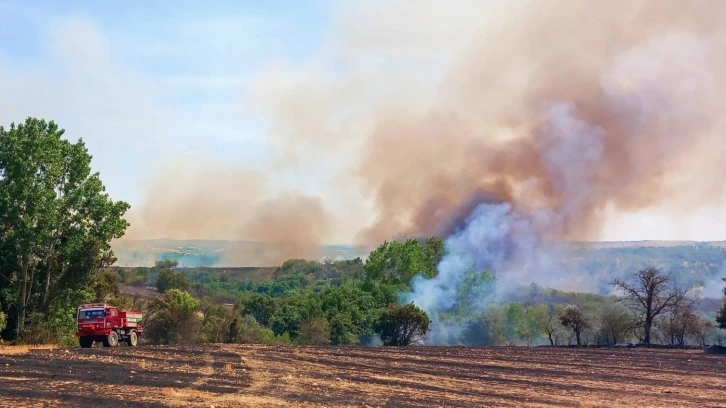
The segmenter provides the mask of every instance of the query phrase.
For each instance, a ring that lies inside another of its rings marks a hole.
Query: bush
[[[199,341],[205,343],[221,343],[227,341],[232,320],[232,312],[220,306],[209,306],[204,311],[204,316],[202,320]]]
[[[289,334],[287,333],[283,333],[285,334],[275,336],[275,337],[272,344],[279,345],[289,345],[293,344]]]
[[[145,334],[152,343],[159,344],[191,343],[195,341],[199,330],[201,320],[197,312],[200,302],[188,293],[177,289],[169,289],[164,295],[154,300],[150,306],[145,318]]]
[[[300,326],[297,337],[295,340],[295,344],[306,345],[325,345],[330,344],[330,328],[327,320],[323,318],[314,318],[310,319],[306,319]]]
[[[63,347],[74,347],[78,346],[78,341],[75,335],[75,323],[72,314],[64,314],[56,315],[52,313],[46,314],[37,312],[28,316],[26,326],[22,337],[22,341],[27,344],[57,344]]]
[[[164,269],[159,272],[157,279],[156,287],[159,292],[164,293],[171,289],[189,290],[190,284],[188,280],[187,276],[181,273],[176,273],[170,269]]]
[[[263,326],[251,315],[245,315],[242,319],[236,318],[233,320],[230,326],[230,341],[235,343],[252,344],[270,344],[275,340],[275,336],[272,330]]]

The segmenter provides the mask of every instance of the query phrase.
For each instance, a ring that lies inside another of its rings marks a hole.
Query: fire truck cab
[[[117,307],[101,303],[81,304],[77,309],[75,315],[77,327],[76,335],[82,348],[88,348],[93,346],[94,342],[102,342],[105,347],[116,347],[122,341],[133,347],[139,346],[139,336],[143,333],[142,320],[142,313],[135,311],[121,311]]]

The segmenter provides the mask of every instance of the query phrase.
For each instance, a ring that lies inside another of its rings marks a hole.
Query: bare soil
[[[28,350],[26,354],[0,355],[0,406],[25,407],[85,407],[89,406],[180,407],[472,407],[486,406],[507,407],[726,407],[726,356],[705,353],[701,350],[633,349],[600,348],[596,349],[500,347],[485,348],[449,347],[374,348],[354,347],[308,347],[241,345],[205,345],[201,346],[152,346],[59,350]]]

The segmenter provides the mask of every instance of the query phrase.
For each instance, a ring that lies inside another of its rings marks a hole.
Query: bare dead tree
[[[635,317],[638,327],[642,327],[644,334],[643,343],[651,345],[651,329],[656,318],[677,309],[687,301],[687,295],[690,290],[680,289],[669,274],[662,274],[659,268],[648,267],[633,274],[633,278],[630,283],[616,278],[612,283],[626,294],[618,300],[632,311]]]

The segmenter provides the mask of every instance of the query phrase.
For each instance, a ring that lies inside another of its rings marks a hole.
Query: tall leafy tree
[[[11,124],[9,129],[0,126],[0,275],[2,304],[6,306],[9,319],[5,337],[22,335],[28,315],[34,312],[47,312],[54,308],[60,310],[70,307],[72,303],[92,297],[90,287],[94,273],[100,268],[111,264],[116,260],[109,244],[112,239],[121,237],[129,225],[123,217],[129,206],[126,202],[110,200],[98,173],[91,173],[91,157],[82,139],[74,143],[62,138],[64,131],[53,122],[35,118],[28,118],[20,125]]]
[[[368,259],[364,267],[367,281],[374,281],[397,285],[407,285],[415,275],[422,275],[427,278],[431,278],[436,274],[435,263],[440,257],[436,252],[438,247],[433,239],[428,246],[422,245],[417,239],[409,239],[402,243],[395,241],[385,242],[369,254]]]

